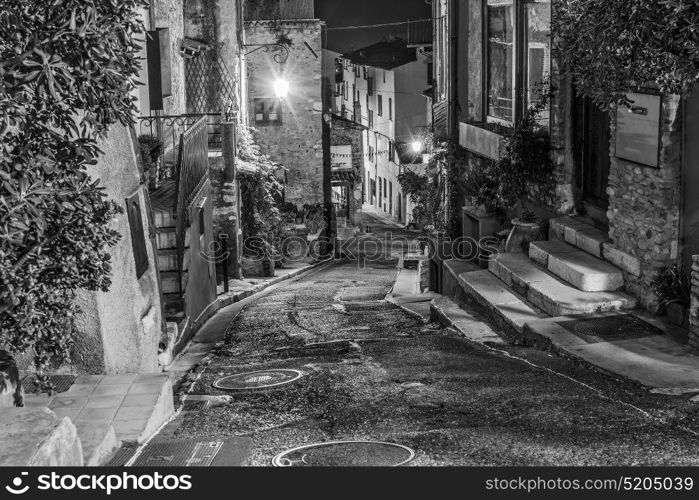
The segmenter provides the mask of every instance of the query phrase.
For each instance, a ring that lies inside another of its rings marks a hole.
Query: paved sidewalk
[[[75,382],[67,391],[50,396],[37,394],[29,394],[25,396],[25,405],[29,407],[47,407],[60,418],[69,417],[76,427],[81,442],[86,465],[98,465],[118,446],[119,442],[142,442],[152,435],[174,412],[171,384],[167,374],[161,373],[146,374],[102,375],[83,375],[78,377]]]
[[[617,340],[601,341],[592,335],[578,334],[563,326],[577,320],[629,317],[623,314],[612,313],[581,317],[557,317],[528,322],[525,326],[524,336],[528,343],[547,347],[559,353],[585,361],[608,373],[635,381],[658,393],[679,395],[696,393],[693,400],[699,401],[699,359],[682,340],[683,330],[643,311],[635,310],[630,315],[658,329],[656,335],[640,335],[632,338],[622,337]]]

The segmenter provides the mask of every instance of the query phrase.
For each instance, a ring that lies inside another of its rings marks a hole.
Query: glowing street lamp
[[[421,141],[416,140],[411,143],[412,148],[415,153],[420,153],[422,150],[422,146],[423,146]]]
[[[275,94],[279,99],[283,99],[287,97],[289,89],[289,83],[286,79],[279,78],[274,82],[273,86]]]

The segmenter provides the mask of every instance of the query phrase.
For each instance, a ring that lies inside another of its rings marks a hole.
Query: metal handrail
[[[160,155],[160,165],[161,171],[158,176],[159,180],[173,178],[175,174],[174,167],[179,154],[178,149],[181,135],[202,117],[206,117],[208,139],[208,143],[211,148],[217,148],[221,146],[221,133],[220,129],[221,113],[190,113],[177,115],[160,115],[140,116],[138,120],[139,124],[138,135],[148,135],[158,138],[163,146]]]
[[[188,208],[193,199],[209,177],[208,164],[209,143],[208,138],[208,122],[206,116],[200,116],[195,123],[181,134],[179,138],[178,156],[175,174],[176,192],[174,208],[175,212],[176,240],[178,262],[183,262],[186,230],[189,223],[188,216]],[[182,273],[181,266],[178,267],[180,294],[183,294],[182,283]]]

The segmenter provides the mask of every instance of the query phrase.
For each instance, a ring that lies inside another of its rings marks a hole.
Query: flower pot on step
[[[509,253],[522,253],[528,250],[529,243],[540,239],[542,227],[540,223],[536,222],[531,223],[527,222],[521,222],[518,218],[511,220],[512,226],[513,226],[506,242],[505,251]]]

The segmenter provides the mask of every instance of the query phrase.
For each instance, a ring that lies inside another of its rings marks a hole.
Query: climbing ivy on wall
[[[552,31],[555,49],[559,52],[564,68],[572,74],[578,93],[592,99],[603,109],[615,104],[627,104],[625,93],[630,86],[656,85],[662,92],[680,94],[685,92],[699,79],[699,2],[695,0],[557,0],[553,5]]]

